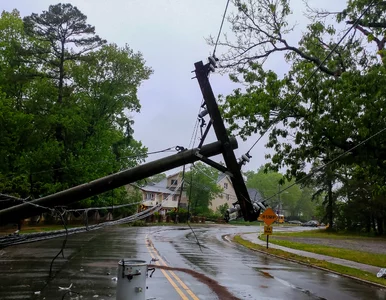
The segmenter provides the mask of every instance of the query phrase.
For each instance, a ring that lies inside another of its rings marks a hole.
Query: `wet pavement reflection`
[[[229,241],[227,235],[248,231],[253,232],[258,232],[259,228],[247,227],[225,227],[215,228],[195,229],[195,232],[202,246],[202,254],[190,229],[183,231],[172,230],[154,233],[155,245],[167,258],[181,265],[185,264],[191,268],[205,273],[227,287],[236,296],[242,299],[337,299],[341,300],[348,299],[386,299],[386,290],[372,286],[344,277],[331,273],[279,259],[251,251]],[[177,257],[173,252],[173,248],[179,255],[179,261],[177,262]],[[164,238],[168,236],[168,243]]]
[[[115,299],[116,287],[117,282],[111,279],[117,276],[118,261],[123,258],[134,258],[150,262],[151,257],[158,255],[168,267],[191,269],[206,275],[228,289],[235,297],[242,299],[386,299],[385,290],[327,272],[289,262],[251,251],[231,242],[228,236],[242,232],[257,232],[259,228],[225,226],[194,227],[201,246],[201,250],[192,232],[186,227],[132,227],[120,226],[69,236],[64,252],[65,258],[59,257],[53,265],[54,277],[49,279],[48,274],[51,261],[60,249],[63,238],[9,247],[0,251],[0,299],[61,299],[66,292],[65,288],[70,286],[73,291],[81,293],[83,299]],[[161,270],[157,269],[153,277],[147,279],[146,299],[181,299],[181,297]],[[218,299],[215,293],[206,285],[187,273],[176,271],[175,275],[186,285],[186,289],[181,287],[181,291],[186,294],[187,299],[196,299],[187,293],[188,288],[197,299],[208,300]],[[75,293],[64,297],[64,299],[77,299]],[[170,278],[177,282],[173,277],[169,271]],[[155,248],[152,253],[150,246]]]

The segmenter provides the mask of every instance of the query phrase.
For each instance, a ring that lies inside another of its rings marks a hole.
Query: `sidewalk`
[[[378,267],[369,265],[347,260],[319,254],[314,253],[300,250],[293,249],[269,243],[269,247],[272,248],[299,255],[304,257],[315,258],[313,259],[323,260],[327,261],[331,263],[345,266],[358,269],[364,271],[369,272],[376,275],[382,267]],[[266,247],[266,242],[258,239],[258,233],[249,233],[245,234],[239,234],[242,238],[256,244]]]

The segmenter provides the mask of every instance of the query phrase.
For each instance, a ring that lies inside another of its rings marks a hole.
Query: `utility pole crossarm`
[[[206,107],[212,121],[214,130],[218,140],[223,144],[223,155],[227,169],[234,176],[230,177],[239,203],[244,219],[248,221],[256,221],[260,212],[255,210],[251,201],[243,178],[240,170],[240,166],[237,161],[233,150],[230,144],[230,141],[213,92],[208,78],[209,68],[210,64],[204,65],[202,61],[195,63],[195,73],[205,101]]]

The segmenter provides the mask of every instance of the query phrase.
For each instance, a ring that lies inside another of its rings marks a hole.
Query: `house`
[[[142,204],[145,208],[152,207],[161,203],[162,203],[162,211],[170,211],[177,208],[181,190],[180,191],[182,176],[182,172],[177,172],[157,183],[148,183],[147,185],[138,187],[142,193],[143,200]],[[222,192],[213,199],[209,207],[211,210],[216,211],[221,205],[228,204],[228,207],[232,207],[237,200],[236,194],[233,187],[230,177],[224,173],[221,173],[216,180],[217,185],[222,188]],[[185,185],[182,192],[179,207],[182,208],[187,208],[189,201],[186,191],[186,185]],[[261,201],[263,198],[259,192],[255,189],[248,189],[248,192],[252,201]]]
[[[161,203],[162,203],[162,211],[169,211],[177,208],[180,195],[180,187],[182,176],[181,172],[178,172],[169,176],[161,181],[157,183],[149,183],[144,186],[138,186],[142,193],[142,204],[145,208],[152,207]],[[188,201],[186,194],[186,189],[184,188],[182,192],[180,204],[180,208],[187,207]]]
[[[237,201],[236,193],[235,192],[231,181],[228,175],[223,173],[218,176],[217,185],[223,189],[222,193],[212,200],[210,207],[211,210],[216,211],[221,205],[228,204],[228,207],[232,207],[232,204]],[[247,188],[248,193],[250,198],[252,202],[259,202],[263,201],[263,198],[259,191],[253,188]]]
[[[177,188],[177,190],[174,196],[178,200],[181,191],[180,187],[182,178],[182,172],[178,172],[176,173],[171,175],[166,178],[166,188],[174,192]],[[180,203],[180,208],[187,208],[188,204],[188,198],[186,192],[186,187],[185,185],[182,191]]]
[[[212,198],[211,204],[209,207],[211,210],[216,211],[220,206],[225,204],[227,203],[229,207],[232,207],[232,203],[236,202],[237,198],[231,181],[229,177],[229,176],[224,173],[223,173],[218,176],[218,177],[216,182],[218,186],[222,188],[223,192],[217,196],[213,199]]]

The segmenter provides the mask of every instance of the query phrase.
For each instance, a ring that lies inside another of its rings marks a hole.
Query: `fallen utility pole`
[[[256,210],[251,200],[241,173],[241,166],[237,161],[233,150],[230,144],[230,139],[228,135],[222,118],[213,92],[208,77],[208,75],[211,69],[213,70],[215,66],[211,66],[211,62],[205,65],[204,65],[202,61],[195,63],[195,73],[204,98],[207,110],[213,123],[213,127],[217,138],[223,145],[223,157],[228,171],[231,175],[230,178],[237,197],[243,217],[247,221],[256,221],[260,213],[260,209]],[[200,154],[204,155],[201,150]],[[223,172],[225,170],[219,170]]]
[[[222,142],[218,141],[204,146],[200,149],[197,148],[189,150],[185,150],[179,153],[160,159],[123,171],[71,188],[60,192],[15,206],[0,210],[0,224],[4,224],[33,216],[46,211],[45,207],[65,206],[71,203],[85,199],[95,195],[103,193],[136,181],[141,180],[154,175],[180,166],[201,160],[196,154],[199,150],[204,157],[210,157],[223,153],[223,146]],[[232,138],[229,143],[229,147],[235,149],[238,147],[236,139]],[[38,205],[43,207],[33,206]]]

